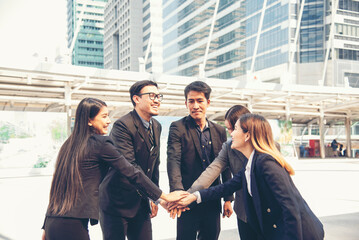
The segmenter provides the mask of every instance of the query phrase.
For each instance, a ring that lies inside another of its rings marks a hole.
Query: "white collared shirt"
[[[255,150],[253,150],[248,160],[245,170],[245,177],[246,177],[248,193],[252,196],[251,189],[251,180],[250,182],[251,176],[251,168],[252,162],[254,155]]]

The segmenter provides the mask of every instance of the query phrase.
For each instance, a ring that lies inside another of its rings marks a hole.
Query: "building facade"
[[[103,45],[104,23],[104,8],[107,0],[67,0],[67,13],[68,43],[69,53],[71,57],[71,63],[74,65],[103,68]]]
[[[342,0],[337,1],[323,0],[216,0],[209,1],[199,0],[165,0],[163,4],[163,69],[165,73],[177,75],[192,76],[201,75],[200,64],[204,67],[205,76],[224,79],[243,79],[251,81],[258,81],[281,83],[308,84],[334,86],[357,86],[356,81],[359,77],[357,54],[359,48],[357,31],[359,20],[358,1]],[[215,23],[211,23],[215,14]],[[210,44],[207,45],[210,36]]]
[[[162,72],[162,38],[161,31],[162,23],[161,19],[162,13],[161,9],[162,5],[161,0],[110,0],[107,4],[105,10],[105,41],[104,52],[105,68],[132,71],[139,71],[140,65],[144,67],[141,71],[156,72]]]
[[[162,73],[163,71],[162,51],[163,47],[162,24],[162,0],[144,0],[143,3],[143,54],[145,69],[147,72],[158,73]]]

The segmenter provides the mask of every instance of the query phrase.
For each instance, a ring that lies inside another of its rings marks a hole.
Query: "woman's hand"
[[[183,207],[187,206],[198,199],[197,198],[194,194],[188,194],[187,196],[179,201],[178,202],[179,205]]]
[[[162,193],[161,197],[159,197],[167,202],[174,202],[179,200],[187,196],[188,194],[189,196],[189,193],[185,191],[174,191],[168,194]]]
[[[176,202],[172,203],[169,204],[168,209],[169,210],[171,210],[175,208],[184,208],[186,207],[193,202],[197,200],[197,197],[193,194],[189,194],[180,200]]]

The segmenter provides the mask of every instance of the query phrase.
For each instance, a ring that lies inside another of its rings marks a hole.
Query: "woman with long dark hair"
[[[110,122],[106,103],[96,98],[85,98],[79,104],[77,108],[74,128],[70,136],[64,143],[60,149],[57,159],[50,192],[50,198],[43,229],[45,230],[42,238],[48,240],[64,239],[68,240],[73,239],[79,240],[84,239],[89,239],[88,228],[88,223],[90,220],[91,225],[97,224],[99,216],[98,198],[99,192],[99,185],[106,173],[109,167],[115,168],[128,178],[131,183],[136,186],[139,192],[154,201],[161,199],[168,201],[179,200],[183,194],[179,193],[175,194],[165,194],[142,172],[133,166],[117,151],[109,137],[103,135],[107,133]]]
[[[202,202],[226,196],[242,188],[243,188],[245,196],[243,202],[249,223],[255,231],[257,236],[252,239],[266,239],[275,240],[286,239],[319,240],[324,238],[324,234],[323,225],[310,209],[291,179],[290,175],[294,175],[294,171],[275,146],[270,125],[264,117],[256,114],[245,114],[238,120],[232,133],[232,148],[241,151],[248,159],[246,166],[229,181],[221,185],[202,190],[188,196],[180,201],[181,205],[186,205],[194,201]]]

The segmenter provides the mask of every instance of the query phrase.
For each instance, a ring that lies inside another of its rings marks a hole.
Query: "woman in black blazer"
[[[133,166],[116,150],[111,139],[107,136],[102,136],[107,133],[110,122],[107,106],[103,101],[93,98],[85,98],[79,104],[77,108],[74,129],[70,136],[61,147],[57,159],[50,192],[50,199],[43,228],[44,230],[42,240],[71,239],[89,239],[88,230],[88,223],[90,220],[91,225],[97,224],[99,216],[99,203],[98,199],[99,191],[99,185],[107,171],[109,167],[115,168],[128,178],[131,183],[143,194],[154,201],[161,199],[168,201],[177,200],[181,198],[181,194],[176,195],[172,194],[164,194],[144,173]]]
[[[200,191],[190,195],[180,201],[181,204],[186,205],[196,200],[199,202],[207,201],[231,194],[239,189],[243,188],[245,194],[244,203],[249,223],[256,231],[257,235],[257,239],[270,239],[276,240],[285,239],[318,240],[324,238],[324,233],[323,226],[319,219],[314,215],[294,184],[290,176],[294,174],[294,170],[285,160],[276,147],[272,135],[271,127],[266,119],[260,115],[252,114],[245,114],[238,120],[232,133],[232,148],[239,150],[248,158],[248,162],[245,168],[236,174],[233,179],[223,184]]]

